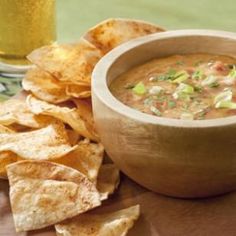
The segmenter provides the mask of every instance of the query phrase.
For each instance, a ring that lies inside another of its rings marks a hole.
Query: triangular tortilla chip
[[[102,214],[88,213],[83,214],[66,221],[60,223],[55,225],[55,228],[58,236],[117,236],[125,236],[130,228],[132,228],[135,220],[137,220],[140,214],[140,209],[139,204],[131,207],[121,210],[115,212]]]
[[[78,145],[75,150],[64,156],[54,161],[56,162],[73,168],[76,169],[88,177],[90,181],[96,183],[98,175],[99,170],[103,159],[104,149],[102,145],[103,144],[90,143],[86,141],[81,141]]]
[[[69,142],[67,134],[63,124],[59,122],[58,123],[54,123],[44,128],[38,130],[20,133],[0,133],[0,152],[9,151],[13,152],[23,158],[29,159],[42,160],[46,160],[58,158],[65,155],[75,149],[76,146],[72,147]]]
[[[81,135],[92,140],[96,141],[100,140],[99,139],[96,133],[91,128],[91,130],[87,128],[85,121],[81,118],[76,108],[74,108],[62,107],[47,103],[47,102],[39,100],[31,95],[29,95],[26,101],[29,109],[35,114],[39,114],[51,116],[60,120],[69,125],[76,131]]]
[[[99,171],[97,183],[97,188],[100,194],[101,201],[107,199],[110,194],[114,193],[115,190],[118,186],[120,181],[119,170],[114,164],[103,164],[100,169]]]
[[[0,179],[7,179],[6,166],[13,163],[18,161],[19,160],[21,159],[14,153],[7,151],[4,152],[1,152],[0,155]]]
[[[69,140],[70,144],[73,146],[77,144],[81,138],[81,135],[80,135],[75,131],[71,129],[67,129],[67,131],[66,129]]]
[[[92,130],[96,133],[92,109],[91,99],[73,99],[73,101],[75,104],[77,108],[77,110],[82,119],[86,122],[86,125],[89,130]]]
[[[74,44],[64,44],[62,45],[54,44],[37,49],[30,53],[27,58],[33,63],[37,65],[42,69],[46,71],[52,75],[59,80],[62,81],[74,84],[89,86],[91,81],[91,74],[93,69],[95,65],[102,56],[101,51],[87,41],[81,38],[78,43]]]
[[[67,85],[66,88],[66,94],[71,97],[80,98],[86,98],[91,97],[91,87],[89,86],[85,86],[79,85],[73,84],[75,85]]]
[[[61,83],[48,73],[36,67],[36,68],[31,69],[26,73],[25,77],[22,81],[22,85],[24,89],[24,90],[29,91],[35,96],[45,101],[52,103],[60,103],[66,101],[71,97],[66,94],[65,88],[66,86]]]
[[[6,166],[9,164],[16,162],[18,158],[16,154],[9,151],[5,151],[0,153],[0,178],[5,179],[7,179]],[[0,125],[0,133],[15,133],[14,131],[2,125]]]
[[[101,143],[91,143],[87,140],[85,140],[78,143],[78,142],[71,144],[72,145],[79,144],[73,148],[75,149],[63,156],[58,158],[54,158],[50,155],[48,158],[44,158],[45,161],[49,161],[61,164],[70,167],[79,171],[83,174],[86,175],[91,182],[95,183],[97,182],[98,174],[100,168],[103,160],[104,149]],[[25,157],[23,158],[16,155],[16,154],[9,151],[5,151],[0,153],[0,178],[7,179],[7,176],[5,167],[9,164],[22,160],[35,160],[35,157]],[[106,174],[111,174],[111,180],[105,180],[105,176],[101,178],[99,186],[101,188],[102,194],[101,200],[103,200],[108,196],[108,192],[113,187],[109,185],[109,181],[112,182],[114,177],[111,172]]]
[[[54,163],[43,161],[21,161],[7,166],[7,170],[10,186],[10,200],[15,226],[17,232],[38,229],[54,224],[66,219],[87,211],[99,205],[100,205],[99,195],[93,183],[88,180],[87,177],[76,170],[65,166]]]
[[[142,21],[137,20],[123,19],[116,18],[114,19],[108,19],[100,23],[89,30],[83,37],[98,48],[105,54],[114,48],[123,43],[135,38],[146,35],[164,31],[165,30],[160,27],[150,23]]]
[[[41,115],[37,116],[30,111],[27,106],[25,102],[25,101],[17,99],[11,99],[0,103],[0,124],[8,126],[9,125],[16,123],[27,127],[36,128],[41,128],[46,126],[56,120],[54,118],[48,117]]]
[[[90,123],[94,123],[93,119],[92,106],[91,99],[73,99],[73,103],[74,102],[81,117],[85,120]]]

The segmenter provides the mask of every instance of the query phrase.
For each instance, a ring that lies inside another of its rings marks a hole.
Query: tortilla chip
[[[116,18],[118,19],[108,19],[100,23],[89,30],[83,37],[98,48],[105,54],[114,48],[123,43],[135,38],[146,35],[164,31],[165,30],[160,27],[150,23],[142,21],[136,20],[122,19]]]
[[[104,151],[102,144],[98,144],[86,142],[87,141],[81,141],[75,150],[64,156],[54,161],[56,162],[73,168],[79,171],[88,177],[89,180],[95,183],[96,183],[99,170],[102,163]]]
[[[131,207],[121,210],[114,212],[102,214],[88,213],[83,214],[68,220],[55,225],[55,228],[58,236],[117,236],[125,236],[130,228],[133,226],[135,220],[137,220],[140,214],[140,205],[136,205]]]
[[[0,178],[4,179],[8,179],[7,178],[6,168],[5,167],[9,164],[13,163],[17,161],[17,155],[13,153],[8,151],[5,151],[0,153]],[[14,131],[4,126],[0,125],[0,133],[15,133]]]
[[[92,133],[96,133],[94,120],[93,116],[91,100],[89,99],[73,99],[73,101],[75,104],[77,108],[77,110],[82,119],[85,121],[86,125],[86,126]]]
[[[92,110],[92,106],[91,99],[73,99],[73,101],[75,104],[77,108],[77,110],[79,114],[82,118],[82,119],[86,121],[86,123],[90,124],[91,127],[94,127],[94,122]]]
[[[25,77],[22,81],[22,85],[24,89],[24,90],[29,91],[35,96],[45,101],[52,103],[60,103],[66,101],[71,97],[67,95],[65,91],[65,85],[61,84],[60,81],[58,81],[52,76],[48,73],[36,67],[36,68],[31,69],[27,72]]]
[[[87,211],[99,205],[100,205],[99,195],[93,183],[92,183],[82,174],[76,170],[65,166],[54,163],[43,161],[21,161],[7,166],[7,170],[10,186],[10,200],[15,226],[17,232],[38,229],[54,224],[66,219]]]
[[[14,133],[16,132],[12,129],[11,129],[8,127],[1,125],[0,126],[0,133]]]
[[[78,43],[74,44],[64,44],[62,45],[54,44],[37,49],[30,53],[27,58],[33,63],[37,65],[42,69],[46,71],[59,80],[62,81],[74,84],[89,86],[90,84],[92,71],[95,65],[102,56],[101,51],[84,39],[80,39]]]
[[[63,124],[58,122],[50,125],[44,128],[38,130],[20,133],[0,133],[0,152],[10,151],[15,153],[21,157],[26,159],[45,160],[55,159],[65,155],[75,149],[75,146],[71,147],[66,131]]]
[[[34,130],[34,128],[28,127],[15,123],[12,124],[7,126],[7,127],[17,133],[20,132],[25,132],[29,131]]]
[[[8,126],[9,125],[16,123],[27,127],[36,128],[41,128],[46,126],[52,122],[56,120],[55,119],[41,115],[37,116],[30,111],[27,106],[25,102],[25,101],[17,99],[11,99],[0,103],[0,124]]]
[[[67,85],[66,88],[66,94],[71,97],[80,98],[86,98],[91,97],[91,87],[89,86],[81,86],[74,84],[76,85]]]
[[[62,107],[47,103],[47,102],[39,100],[31,95],[29,95],[26,101],[30,110],[35,114],[39,115],[39,114],[51,116],[60,120],[71,126],[72,128],[73,129],[81,135],[92,140],[96,141],[100,140],[99,139],[97,135],[94,131],[95,130],[90,130],[86,127],[86,123],[85,122],[80,116],[76,108],[74,108]]]
[[[79,140],[81,139],[81,135],[79,135],[76,131],[69,129],[65,130],[67,131],[67,134],[69,139],[69,143],[73,146],[77,144],[78,144]]]
[[[21,158],[19,157],[14,153],[7,151],[3,152],[1,152],[0,155],[0,179],[7,179],[7,177],[6,166],[13,163],[18,161]]]
[[[114,193],[115,190],[118,186],[120,181],[119,170],[114,164],[103,164],[100,169],[99,171],[97,183],[97,188],[100,194],[101,201],[107,199],[110,194]]]

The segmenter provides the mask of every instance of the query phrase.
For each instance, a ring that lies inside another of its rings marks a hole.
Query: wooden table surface
[[[141,204],[141,216],[132,229],[129,231],[128,236],[236,236],[236,193],[232,193],[212,198],[196,200],[186,200],[167,197],[151,192],[141,187],[123,175],[121,184],[118,190],[108,201],[104,202],[103,207],[95,210],[99,212],[108,212],[116,209],[120,209],[135,204]],[[53,227],[41,230],[25,233],[15,233],[13,221],[10,208],[8,193],[8,182],[2,180],[0,183],[0,236],[14,236],[19,235],[23,236],[27,235],[34,236],[56,236]]]

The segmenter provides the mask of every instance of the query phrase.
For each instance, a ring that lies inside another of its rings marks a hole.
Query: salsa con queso
[[[232,57],[209,54],[189,54],[185,55],[176,55],[164,58],[160,58],[152,60],[142,65],[137,66],[122,74],[111,83],[110,90],[116,98],[128,106],[145,113],[151,114],[160,117],[166,117],[170,118],[192,120],[211,119],[229,116],[236,115],[236,59]]]

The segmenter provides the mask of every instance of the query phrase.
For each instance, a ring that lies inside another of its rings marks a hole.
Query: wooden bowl
[[[236,189],[236,116],[209,120],[189,121],[157,117],[139,112],[123,104],[114,97],[109,90],[109,85],[118,75],[139,64],[145,63],[151,59],[176,54],[201,53],[207,53],[236,56],[236,34],[227,32],[206,30],[177,30],[145,36],[128,42],[114,49],[108,54],[96,65],[92,78],[92,89],[93,109],[96,126],[102,141],[108,154],[120,169],[131,178],[143,186],[156,192],[171,196],[188,198],[203,197],[222,194]]]

